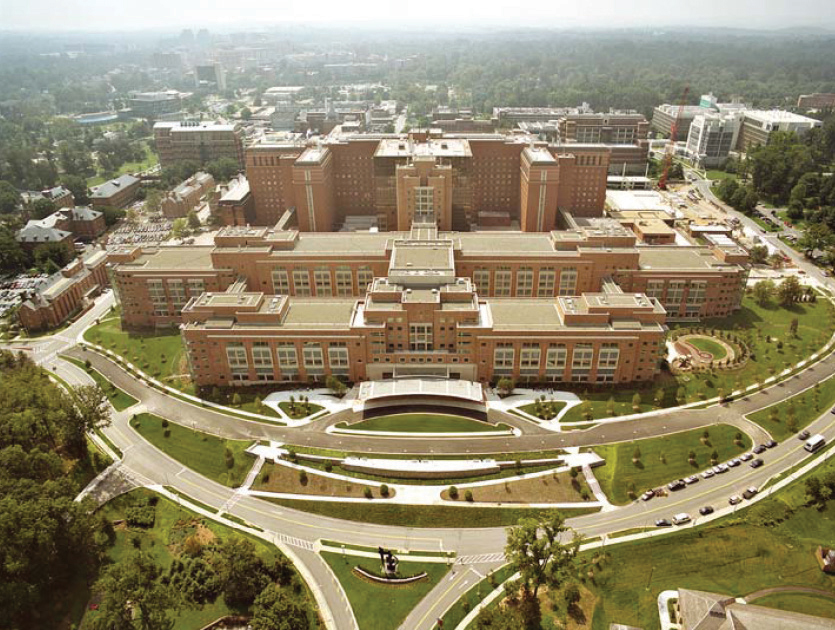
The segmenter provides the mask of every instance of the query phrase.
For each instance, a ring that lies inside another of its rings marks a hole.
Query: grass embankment
[[[723,345],[711,339],[704,337],[687,338],[687,343],[693,346],[702,352],[706,352],[712,356],[714,361],[722,361],[727,355],[727,351]]]
[[[550,420],[557,416],[567,404],[565,401],[547,400],[543,402],[526,404],[517,409],[542,420]]]
[[[318,495],[326,497],[342,497],[363,498],[365,493],[367,487],[374,498],[381,498],[380,489],[377,485],[364,485],[360,479],[355,483],[298,470],[287,466],[266,462],[260,474],[253,484],[252,489],[261,491],[309,495]],[[388,497],[394,496],[394,491],[390,489]]]
[[[152,557],[165,574],[175,560],[183,558],[183,547],[187,537],[196,536],[205,546],[210,546],[214,541],[234,535],[244,537],[252,542],[258,555],[270,567],[281,553],[274,547],[257,538],[248,536],[184,509],[173,502],[144,489],[138,489],[112,500],[100,509],[110,521],[120,521],[126,518],[126,510],[140,497],[157,497],[154,526],[148,528],[125,526],[116,528],[115,536],[106,553],[108,562],[118,563],[134,550],[138,549]],[[223,597],[219,596],[215,601],[199,605],[182,602],[182,608],[170,618],[176,630],[198,630],[213,621],[226,615],[247,613],[246,610],[232,609],[225,604]],[[84,630],[96,612],[88,610],[80,628]],[[309,629],[318,628],[318,623],[311,613]]]
[[[680,404],[677,398],[680,387],[687,403],[714,398],[721,388],[725,394],[763,380],[807,358],[821,348],[831,336],[835,326],[831,302],[821,299],[814,303],[804,303],[785,308],[773,303],[760,306],[749,296],[745,296],[741,309],[729,317],[705,320],[698,328],[723,330],[736,335],[747,344],[753,356],[739,369],[716,369],[710,372],[684,374],[677,377],[665,372],[658,377],[651,388],[639,390],[621,388],[580,395],[588,402],[593,419],[637,413],[633,409],[633,397],[636,392],[640,394],[639,413],[662,407],[671,407]],[[584,405],[577,405],[567,411],[561,422],[583,422]],[[790,334],[791,321],[796,318],[798,322],[797,336]],[[659,389],[664,390],[660,405],[654,402]]]
[[[173,387],[193,394],[190,385],[183,344],[179,331],[159,331],[155,333],[141,333],[122,330],[119,318],[112,318],[103,321],[87,330],[84,335],[86,341],[99,345],[117,354],[146,373]]]
[[[506,452],[478,454],[468,453],[449,454],[419,453],[408,454],[400,453],[369,453],[355,452],[287,444],[285,447],[301,454],[308,454],[339,459],[352,456],[357,457],[372,457],[376,459],[388,459],[409,460],[413,459],[430,460],[452,460],[491,459],[499,461],[506,461],[546,459],[556,459],[566,454],[562,449],[551,450],[518,452]]]
[[[140,435],[165,453],[196,472],[217,482],[232,487],[237,487],[243,482],[254,461],[244,450],[253,442],[246,440],[228,440],[187,428],[170,422],[151,414],[143,413],[131,420],[130,424]]]
[[[658,628],[657,597],[661,591],[673,588],[695,589],[741,597],[762,589],[777,586],[806,586],[835,591],[835,577],[821,572],[812,552],[821,544],[830,544],[835,523],[835,501],[830,501],[824,510],[805,506],[805,490],[801,481],[774,496],[714,524],[647,540],[608,546],[606,550],[607,559],[595,569],[594,581],[587,580],[586,585],[602,597],[594,612],[592,629],[606,629],[612,622],[647,628]],[[835,461],[830,460],[813,474],[835,470]],[[589,562],[591,555],[587,552],[579,557]],[[813,612],[809,607],[800,612]]]
[[[508,480],[503,483],[468,488],[476,502],[524,503],[568,503],[579,502],[592,499],[593,495],[586,484],[584,477],[578,476],[572,479],[569,473],[556,473],[522,480]],[[442,493],[442,499],[453,501],[449,495],[449,491],[445,489]],[[464,490],[460,488],[457,501],[465,501]]]
[[[95,369],[91,367],[87,368],[84,362],[71,357],[63,356],[61,358],[74,364],[84,370],[106,394],[110,403],[117,411],[121,411],[130,407],[138,403],[139,401],[114,385]]]
[[[730,459],[751,447],[752,441],[745,433],[741,434],[741,446],[737,446],[734,442],[739,430],[731,425],[719,425],[678,433],[667,436],[593,447],[595,451],[607,461],[604,466],[595,468],[595,474],[603,490],[614,504],[623,504],[630,501],[628,494],[630,489],[639,494],[645,490],[665,484],[672,480],[691,475],[710,466],[712,453],[716,452],[720,462]],[[633,463],[636,448],[641,452],[637,462]],[[696,455],[692,465],[689,460],[690,450]],[[710,437],[703,442],[703,434],[706,429]]]
[[[460,416],[441,414],[413,413],[405,413],[382,416],[365,420],[349,425],[339,425],[343,428],[354,430],[389,432],[431,433],[467,433],[508,431],[509,427],[503,424],[495,425]]]
[[[835,405],[835,376],[818,383],[811,389],[764,409],[748,415],[747,417],[767,430],[775,440],[781,441],[789,438],[815,420],[829,408]]]
[[[516,524],[520,518],[547,514],[556,510],[517,508],[494,508],[439,506],[415,506],[392,504],[366,503],[347,503],[319,501],[282,499],[264,499],[277,505],[319,515],[353,521],[396,526],[422,528],[476,528],[505,527]],[[568,518],[598,512],[599,507],[558,510]]]
[[[445,563],[426,563],[400,562],[398,569],[399,574],[404,577],[427,572],[427,578],[409,585],[393,586],[378,584],[367,580],[353,573],[353,567],[359,566],[375,574],[380,573],[380,563],[371,559],[348,556],[344,557],[339,553],[322,552],[321,555],[331,568],[344,589],[360,628],[364,630],[394,630],[399,627],[411,610],[424,598],[449,570]]]
[[[831,598],[819,595],[803,593],[793,593],[787,592],[769,595],[747,602],[750,604],[816,616],[835,619],[835,592]]]
[[[712,180],[737,179],[738,177],[735,173],[731,173],[724,171],[716,169],[710,169],[705,172],[707,179]]]
[[[278,405],[283,412],[290,418],[295,420],[302,419],[319,412],[324,408],[322,406],[308,402],[297,402],[291,403],[288,401],[283,401]]]

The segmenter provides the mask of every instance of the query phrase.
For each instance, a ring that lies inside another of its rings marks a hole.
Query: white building
[[[711,113],[700,114],[694,118],[690,126],[686,142],[686,148],[687,154],[694,164],[704,167],[711,167],[720,165],[736,147],[743,117],[740,112],[726,113]]]

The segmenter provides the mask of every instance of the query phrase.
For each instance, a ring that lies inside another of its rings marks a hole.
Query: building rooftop
[[[468,140],[452,138],[430,139],[425,142],[415,142],[409,139],[386,138],[381,140],[375,153],[375,157],[419,157],[423,156],[432,157],[473,157]]]
[[[173,246],[171,247],[162,247],[156,250],[142,253],[135,261],[123,264],[134,268],[139,267],[149,270],[212,270],[212,247],[188,246]]]
[[[812,118],[787,111],[774,109],[775,110],[745,110],[745,120],[753,119],[766,124],[784,123],[805,124],[812,126],[820,126],[821,122]]]
[[[616,211],[653,210],[663,211],[672,214],[672,208],[657,191],[647,190],[606,190],[606,200],[607,206]]]
[[[356,305],[356,299],[313,299],[309,300],[290,298],[289,309],[282,323],[283,327],[294,327],[302,329],[315,328],[349,328],[353,312]]]
[[[193,132],[216,131],[236,131],[237,125],[233,124],[228,124],[209,122],[187,121],[164,121],[155,123],[154,130],[166,128],[177,132]]]
[[[95,188],[91,195],[91,198],[108,198],[130,186],[139,182],[139,178],[129,174],[125,174],[114,179],[104,183]]]
[[[727,265],[718,260],[712,252],[705,248],[671,247],[663,247],[655,246],[640,249],[640,268],[644,270],[658,269],[663,270],[706,270],[727,267]]]

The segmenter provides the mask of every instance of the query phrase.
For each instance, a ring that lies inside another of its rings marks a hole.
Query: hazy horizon
[[[275,3],[268,0],[238,0],[232,10],[208,6],[196,0],[147,0],[140,5],[123,8],[107,0],[30,0],[26,3],[0,0],[0,12],[3,16],[0,32],[102,32],[179,31],[185,28],[200,29],[273,28],[283,26],[360,27],[414,30],[422,27],[447,32],[477,28],[531,27],[548,29],[571,28],[613,29],[636,28],[732,28],[754,30],[808,29],[835,29],[835,17],[830,0],[781,0],[764,3],[760,0],[703,0],[697,3],[679,1],[643,0],[637,6],[618,0],[599,0],[581,5],[563,0],[531,3],[521,12],[517,3],[500,0],[452,4],[438,0],[424,0],[420,3],[367,0],[360,5],[329,0],[312,3],[294,0]]]

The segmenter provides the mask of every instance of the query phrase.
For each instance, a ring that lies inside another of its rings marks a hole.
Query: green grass
[[[114,385],[99,372],[92,367],[88,369],[85,365],[83,361],[67,356],[61,356],[61,358],[74,364],[87,372],[105,393],[112,406],[119,412],[138,403],[138,400],[128,394]]]
[[[822,348],[835,330],[835,320],[831,313],[831,303],[820,298],[816,303],[804,303],[785,308],[773,303],[761,307],[749,296],[745,296],[741,309],[729,317],[706,320],[695,328],[722,330],[737,336],[747,344],[753,355],[742,368],[686,374],[675,377],[665,371],[658,376],[652,387],[640,390],[620,388],[580,395],[589,402],[593,420],[610,416],[608,398],[614,398],[613,411],[616,416],[632,414],[632,398],[637,391],[641,397],[640,413],[656,409],[655,397],[659,389],[663,390],[663,398],[660,407],[676,407],[678,390],[682,389],[686,402],[691,403],[716,397],[720,388],[726,393],[764,380],[783,371],[787,365],[794,365]],[[561,419],[562,422],[583,422],[583,404],[572,407]],[[791,320],[798,319],[798,330],[796,338],[789,333]],[[782,342],[782,348],[778,348],[778,341]]]
[[[610,623],[628,624],[651,630],[659,628],[657,598],[660,592],[672,588],[695,589],[741,597],[761,589],[777,586],[807,586],[834,591],[835,578],[820,571],[812,552],[820,544],[830,542],[835,528],[835,501],[830,501],[824,510],[804,506],[803,482],[797,482],[772,497],[713,524],[652,539],[607,546],[607,558],[595,572],[594,582],[586,580],[586,585],[602,598],[595,609],[591,626],[593,630],[607,630]],[[766,517],[780,515],[785,519],[775,525],[766,525]],[[835,469],[835,461],[828,461],[816,474]],[[592,555],[588,552],[580,555],[582,563],[589,563]]]
[[[139,549],[150,555],[165,573],[178,555],[177,549],[186,537],[195,531],[195,525],[199,523],[210,530],[216,537],[225,538],[234,535],[247,538],[254,544],[256,553],[270,566],[280,554],[276,548],[255,537],[248,536],[182,508],[175,503],[160,496],[156,508],[156,518],[154,526],[146,529],[132,528],[117,530],[115,540],[107,550],[107,561],[117,563],[122,561],[134,547],[132,540],[139,539]],[[173,627],[179,630],[198,630],[218,618],[226,615],[244,613],[248,611],[229,609],[221,596],[212,603],[197,607],[185,603],[176,615],[172,615]],[[114,499],[100,509],[112,521],[124,519],[126,508],[138,497],[154,495],[146,489],[138,489]],[[317,628],[318,624],[311,613],[310,629]],[[88,610],[85,622],[97,613]],[[90,627],[82,622],[81,630]]]
[[[661,437],[594,447],[595,451],[607,461],[605,465],[594,469],[601,487],[613,503],[622,504],[629,502],[628,492],[630,484],[634,484],[634,491],[639,494],[646,490],[695,473],[708,467],[714,450],[718,452],[720,463],[743,452],[752,445],[751,439],[742,433],[742,449],[734,444],[734,439],[739,430],[729,425],[709,426],[709,445],[701,443],[704,428]],[[689,463],[688,456],[690,449],[696,453],[695,466]],[[636,465],[632,460],[636,448],[640,449],[641,458]],[[660,461],[663,453],[666,463]]]
[[[750,604],[816,616],[835,619],[835,593],[832,598],[808,593],[776,593],[747,602]]]
[[[767,232],[777,232],[782,231],[782,227],[778,224],[769,225],[758,216],[752,214],[749,218],[757,224],[762,229]]]
[[[733,173],[729,173],[721,170],[714,169],[712,170],[707,170],[706,175],[707,179],[712,180],[737,179],[737,175]]]
[[[557,416],[567,404],[565,401],[546,401],[540,404],[543,414],[542,420],[549,420]],[[519,407],[518,409],[535,417],[540,417],[537,413],[537,407],[536,402]]]
[[[371,503],[345,503],[341,502],[264,498],[271,503],[310,513],[353,521],[405,527],[426,528],[474,528],[505,527],[516,524],[520,518],[535,516],[555,511],[529,508],[488,508],[441,506],[417,506]],[[559,511],[568,517],[573,517],[597,512],[600,508],[579,508]]]
[[[727,356],[727,352],[724,346],[712,339],[704,337],[695,337],[687,339],[687,343],[693,346],[699,350],[707,353],[712,356],[714,361],[721,361]]]
[[[292,404],[288,401],[279,402],[280,409],[292,419],[302,419],[319,412],[324,408],[322,406],[311,403],[304,403],[296,402]]]
[[[344,427],[353,430],[391,432],[430,433],[465,433],[506,431],[510,428],[505,424],[494,425],[460,416],[441,414],[405,413],[382,416],[366,420]]]
[[[443,623],[443,628],[457,628],[458,624],[466,617],[469,612],[498,586],[511,577],[514,573],[514,569],[506,565],[495,571],[491,576],[484,579],[479,582],[467,591],[442,617]]]
[[[143,437],[165,453],[196,472],[222,484],[232,487],[237,487],[243,482],[254,460],[243,451],[253,442],[246,440],[228,440],[194,430],[169,422],[167,427],[163,427],[163,419],[151,414],[144,413],[131,420],[131,426]],[[234,465],[230,469],[226,465],[225,452],[227,448],[232,453]],[[166,430],[171,433],[166,437]]]
[[[179,331],[162,331],[152,334],[121,330],[120,319],[109,319],[88,329],[84,335],[85,340],[103,347],[119,355],[125,360],[131,363],[147,374],[153,376],[169,385],[179,389],[185,388],[179,377],[182,359],[184,358],[184,347]],[[183,371],[188,371],[183,365]]]
[[[747,417],[761,426],[769,432],[775,440],[782,441],[789,438],[815,420],[827,409],[835,405],[835,376],[818,383],[813,388],[767,408],[748,415]],[[795,422],[794,430],[789,430],[790,418],[794,418]]]
[[[377,584],[363,579],[352,572],[353,567],[360,566],[377,574],[380,570],[379,563],[371,559],[352,557],[330,552],[322,552],[321,555],[331,568],[344,589],[361,630],[396,630],[409,613],[432,589],[450,569],[443,563],[426,563],[400,562],[398,570],[401,575],[408,576],[426,572],[429,578],[410,585],[400,586],[392,586]]]
[[[398,453],[374,453],[372,457],[383,459],[421,459],[456,460],[479,459],[488,458],[503,461],[509,461],[539,459],[552,459],[559,458],[566,454],[564,450],[555,450],[507,452],[481,454],[465,453],[440,455],[432,453],[414,453],[410,454]],[[285,446],[297,453],[301,453],[336,458],[344,458],[350,456],[369,457],[369,453],[356,453],[338,450],[289,444]]]
[[[124,164],[115,172],[115,178],[126,173],[134,173],[146,170],[158,164],[158,157],[150,148],[147,143],[142,142],[142,146],[145,153],[145,158],[137,162],[129,162]],[[99,185],[108,180],[101,173],[95,176],[88,178],[87,185],[91,187]]]

